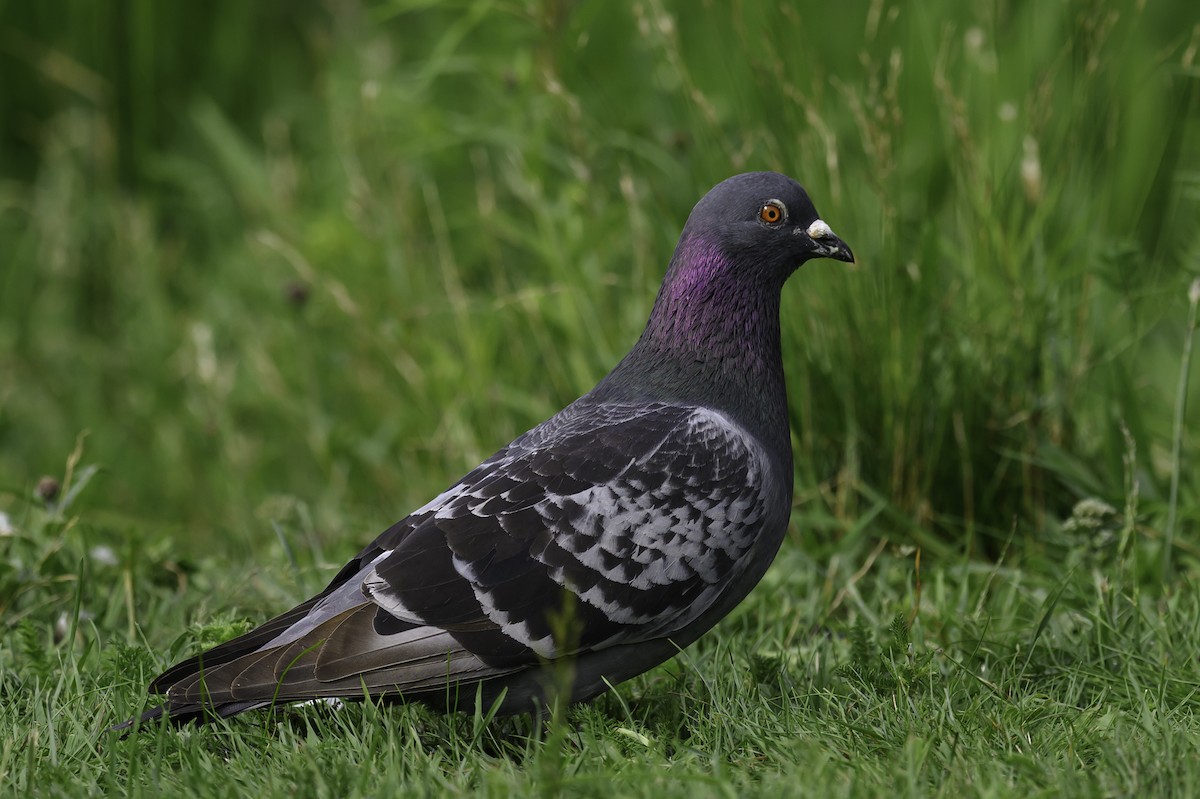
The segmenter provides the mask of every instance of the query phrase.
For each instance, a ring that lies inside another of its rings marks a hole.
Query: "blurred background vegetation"
[[[741,170],[774,169],[796,176],[860,258],[858,268],[814,262],[786,287],[783,321],[797,472],[797,546],[850,548],[885,537],[937,552],[994,555],[1010,542],[1043,547],[1081,498],[1095,497],[1136,516],[1152,552],[1164,530],[1190,284],[1200,269],[1200,10],[1183,1],[777,3],[356,0],[194,3],[62,1],[0,4],[0,509],[17,528],[38,505],[39,478],[66,479],[68,457],[82,441],[71,479],[100,466],[74,501],[111,540],[229,563],[302,540],[302,558],[331,565],[518,434],[590,388],[637,338],[688,209],[713,183]],[[1200,403],[1191,403],[1183,427],[1178,539],[1185,560],[1196,551]]]

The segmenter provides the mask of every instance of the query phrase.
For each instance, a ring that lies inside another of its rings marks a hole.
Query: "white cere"
[[[820,239],[833,236],[833,232],[829,226],[821,219],[816,219],[807,229],[807,235],[813,239]]]

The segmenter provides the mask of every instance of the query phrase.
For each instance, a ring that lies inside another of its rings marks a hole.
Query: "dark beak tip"
[[[841,239],[837,239],[833,242],[830,242],[830,246],[826,252],[825,257],[848,263],[856,263],[852,250]]]

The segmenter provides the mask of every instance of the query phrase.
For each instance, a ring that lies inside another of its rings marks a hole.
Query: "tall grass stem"
[[[1197,324],[1197,308],[1200,303],[1200,278],[1195,278],[1189,288],[1188,297],[1190,306],[1184,342],[1179,383],[1175,407],[1172,443],[1172,468],[1168,512],[1163,553],[1163,585],[1169,583],[1171,572],[1171,560],[1177,515],[1179,482],[1181,467],[1181,456],[1184,421],[1186,407],[1193,340]]]

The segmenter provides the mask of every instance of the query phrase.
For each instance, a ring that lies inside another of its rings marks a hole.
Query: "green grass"
[[[0,4],[0,716],[0,790],[7,794],[290,795],[832,795],[1059,796],[1190,795],[1199,792],[1200,482],[1196,470],[1200,377],[1183,355],[1195,321],[1187,290],[1200,269],[1200,13],[1184,2],[767,4],[543,2],[225,3],[199,10],[144,0]],[[797,176],[861,264],[812,263],[785,288],[784,327],[798,489],[792,531],[775,566],[738,611],[682,656],[542,731],[527,721],[440,716],[416,707],[308,707],[115,741],[98,731],[143,707],[145,683],[170,661],[244,629],[318,589],[356,548],[503,444],[591,387],[635,340],[690,204],[729,173],[765,167]],[[63,484],[49,502],[35,488],[45,474]]]

